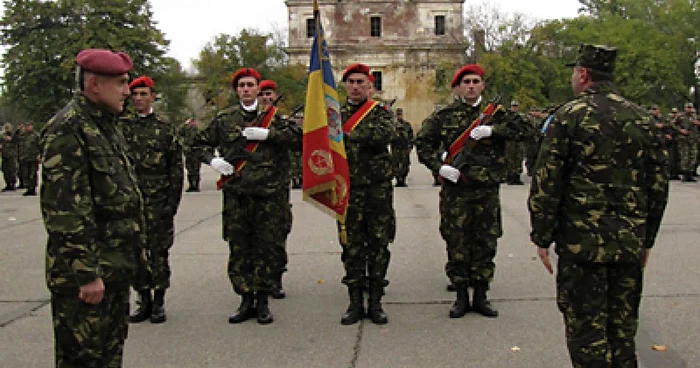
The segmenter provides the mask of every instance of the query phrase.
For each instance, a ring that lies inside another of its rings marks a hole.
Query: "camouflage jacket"
[[[677,133],[677,138],[679,141],[683,141],[687,140],[692,141],[698,140],[697,139],[700,134],[700,127],[694,124],[694,120],[697,118],[693,115],[690,115],[686,113],[681,113],[675,122]],[[681,129],[687,130],[688,134],[680,133]]]
[[[531,239],[536,246],[547,248],[553,242],[557,244],[556,250],[560,257],[579,262],[598,263],[635,262],[639,260],[645,249],[653,246],[666,204],[668,192],[667,154],[645,111],[613,92],[613,86],[608,82],[589,89],[577,98],[558,109],[543,139],[536,164],[528,203],[532,226]]]
[[[402,150],[407,151],[413,148],[414,144],[414,132],[412,127],[410,123],[402,119],[400,120],[396,119],[396,127],[397,133],[395,139],[392,140],[391,145],[392,150]]]
[[[351,132],[344,134],[344,141],[350,173],[351,186],[365,186],[373,183],[389,181],[393,178],[392,169],[392,160],[388,148],[392,138],[396,135],[393,115],[377,104]],[[341,107],[341,115],[344,124],[363,104],[355,105],[348,102]]]
[[[128,285],[132,282],[136,263],[144,255],[140,231],[144,225],[142,198],[137,185],[136,174],[126,155],[126,142],[116,126],[116,117],[97,106],[81,95],[76,97],[47,123],[41,134],[40,145],[42,149],[42,179],[40,203],[48,239],[46,258],[46,280],[50,290],[77,288],[101,277],[106,285]]]
[[[178,130],[178,134],[180,138],[184,152],[189,153],[193,151],[193,147],[197,144],[197,137],[199,133],[199,128],[194,125],[190,125],[185,123],[180,126]]]
[[[253,154],[255,159],[248,159],[240,172],[236,173],[233,179],[226,184],[223,191],[237,194],[267,196],[289,190],[290,153],[291,149],[300,149],[302,138],[302,128],[297,124],[276,115],[270,125],[268,138],[260,143],[257,150]],[[256,119],[258,111],[246,112],[239,104],[219,112],[210,125],[199,133],[196,146],[197,154],[208,165],[213,157],[213,149],[217,149],[222,157],[228,155],[233,147],[238,146],[238,139],[245,139],[241,133],[248,125]],[[229,162],[235,167],[237,161]]]
[[[9,139],[7,134],[4,132],[0,138],[1,158],[8,160],[12,160],[12,159],[16,160],[18,156],[18,148],[17,141],[14,136],[14,134],[9,135]]]
[[[156,113],[152,113],[146,116],[141,116],[135,112],[119,119],[119,126],[128,146],[128,154],[136,171],[139,187],[146,206],[153,205],[164,206],[163,214],[174,215],[177,211],[182,194],[183,176],[183,151],[174,126],[160,119]]]
[[[518,115],[511,115],[499,108],[488,122],[492,129],[491,137],[482,139],[470,148],[469,140],[465,146],[467,157],[467,163],[461,170],[464,179],[455,184],[446,180],[445,185],[453,185],[483,187],[490,187],[498,185],[505,180],[506,173],[505,158],[505,142],[511,140],[521,141],[526,138],[530,129],[525,122],[520,120]],[[422,124],[416,138],[417,151],[420,162],[433,172],[437,174],[443,163],[442,156],[457,139],[480,114],[485,107],[483,102],[475,106],[465,103],[460,98],[449,105],[431,114]]]
[[[25,132],[23,134],[23,138],[21,142],[21,148],[19,151],[19,161],[37,161],[40,154],[39,138],[39,134],[35,132]]]

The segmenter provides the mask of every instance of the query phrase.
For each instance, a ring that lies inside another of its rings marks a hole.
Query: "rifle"
[[[501,99],[501,95],[497,95],[485,108],[483,112],[472,123],[463,134],[466,135],[467,140],[461,148],[456,154],[449,153],[446,162],[460,171],[467,164],[470,157],[469,153],[478,143],[478,141],[469,138],[469,135],[473,129],[479,126],[484,125],[488,122],[500,106],[499,103]],[[452,160],[450,162],[450,156],[452,156]]]
[[[223,157],[224,160],[235,166],[236,161],[243,160],[249,160],[252,162],[261,162],[261,157],[254,152],[248,151],[246,148],[248,141],[241,133],[234,141],[231,148]],[[283,95],[279,95],[273,102],[257,115],[253,122],[247,125],[247,127],[253,127],[258,126],[268,113],[283,97]],[[229,182],[237,174],[235,171],[233,175],[222,175],[217,182],[217,190],[221,190],[225,184]]]
[[[293,118],[295,116],[305,108],[305,104],[300,104],[293,109],[289,115],[289,118]]]

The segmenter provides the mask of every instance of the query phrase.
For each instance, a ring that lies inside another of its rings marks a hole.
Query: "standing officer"
[[[282,284],[282,279],[283,273],[287,271],[288,256],[286,250],[286,239],[288,235],[287,233],[283,240],[282,246],[284,251],[278,254],[279,258],[275,262],[275,270],[274,272],[275,284],[271,294],[274,299],[282,299],[287,296]],[[260,90],[258,97],[258,102],[262,109],[272,105],[278,99],[277,86],[275,82],[271,80],[264,80],[259,84]],[[290,150],[290,168],[289,172],[291,180],[293,161],[295,158],[292,153],[299,150]],[[291,204],[288,190],[287,202],[291,212]],[[288,228],[291,232],[291,225],[292,218],[290,215],[290,224],[288,224]]]
[[[678,130],[678,151],[680,158],[680,170],[682,174],[682,182],[694,182],[697,180],[693,178],[693,173],[695,169],[695,163],[697,159],[697,144],[699,132],[699,127],[693,122],[696,120],[692,103],[686,103],[684,107],[684,111],[678,118],[676,123]]]
[[[521,141],[510,141],[506,143],[506,167],[507,173],[506,182],[510,185],[521,185],[525,184],[521,181],[522,167],[525,154],[525,142]],[[533,126],[523,114],[519,112],[519,101],[512,100],[510,107],[510,114],[514,115],[513,118],[523,123],[526,130],[528,131],[527,140],[531,139],[530,137],[534,132]]]
[[[137,185],[135,172],[128,159],[126,143],[117,126],[117,115],[122,112],[125,100],[129,95],[128,83],[132,62],[128,55],[100,49],[88,49],[80,52],[77,56],[79,86],[80,92],[46,124],[41,134],[42,160],[42,182],[40,190],[40,203],[48,239],[46,259],[46,280],[50,290],[55,342],[55,364],[57,368],[80,367],[121,367],[129,304],[129,292],[137,262],[145,261],[140,235],[144,224],[141,195]]]
[[[13,128],[11,124],[8,123],[3,126],[4,131],[0,144],[2,149],[1,153],[2,163],[2,170],[4,179],[6,186],[1,190],[3,192],[16,190],[18,165],[17,160],[17,156],[18,152],[16,140],[14,138],[15,134],[12,129]]]
[[[449,313],[451,318],[462,318],[470,310],[468,287],[474,287],[473,310],[489,317],[496,317],[498,313],[487,299],[486,294],[494,275],[497,240],[502,234],[499,192],[499,184],[505,180],[505,141],[523,139],[527,130],[524,123],[515,116],[506,114],[499,105],[486,125],[479,126],[472,130],[462,152],[467,158],[466,164],[459,169],[444,162],[448,149],[467,129],[472,122],[480,116],[486,105],[481,97],[486,84],[483,79],[484,71],[478,64],[469,64],[456,71],[451,85],[457,97],[451,104],[435,112],[424,121],[416,139],[418,158],[429,169],[443,178],[440,194],[440,232],[447,245],[448,261],[446,265],[446,272],[457,292],[457,298]]]
[[[349,201],[344,230],[342,224],[337,224],[343,247],[341,259],[346,273],[342,281],[348,287],[350,303],[348,309],[341,319],[343,325],[355,324],[365,315],[364,302],[364,286],[366,282],[369,286],[368,315],[374,324],[386,324],[388,320],[381,304],[390,257],[388,246],[395,239],[396,221],[393,207],[392,162],[388,147],[396,133],[392,114],[379,105],[377,101],[368,99],[370,69],[365,64],[352,64],[344,72],[342,76],[348,95],[347,101],[341,108],[345,145],[350,175],[350,186]],[[345,231],[347,235],[346,243],[342,238]]]
[[[228,264],[228,274],[235,292],[243,297],[237,312],[228,318],[230,323],[240,323],[253,316],[254,305],[257,301],[257,322],[265,325],[274,321],[268,305],[269,294],[275,289],[278,261],[285,254],[284,243],[290,228],[292,215],[289,204],[289,190],[290,150],[301,146],[302,130],[297,124],[280,118],[272,108],[269,112],[260,108],[257,98],[259,91],[260,74],[252,68],[242,68],[233,75],[232,82],[240,103],[220,111],[209,126],[201,132],[198,141],[198,150],[204,162],[208,162],[213,169],[231,179],[223,187],[223,238],[229,243],[230,253]],[[215,158],[211,151],[215,148],[225,156]],[[234,154],[244,158],[227,161]]]
[[[164,302],[165,293],[170,284],[169,251],[174,241],[174,217],[178,209],[182,193],[183,171],[183,154],[181,144],[174,127],[154,112],[153,106],[156,96],[154,80],[147,76],[142,76],[133,80],[129,86],[135,113],[128,114],[119,121],[119,126],[129,146],[129,153],[138,177],[138,184],[144,200],[144,215],[146,220],[145,239],[145,246],[150,256],[148,266],[139,268],[134,288],[139,294],[140,299],[138,309],[130,317],[129,322],[138,323],[150,318],[151,323],[161,323],[166,321]]]
[[[396,187],[407,187],[406,180],[410,167],[410,153],[413,148],[414,142],[414,133],[411,124],[403,118],[403,108],[396,108],[397,135],[391,144],[391,151],[394,167],[394,175],[396,179]]]
[[[20,151],[19,159],[20,165],[24,167],[24,172],[25,178],[23,182],[27,190],[23,194],[23,196],[35,196],[36,194],[38,165],[39,165],[40,148],[39,143],[39,135],[34,131],[34,127],[32,123],[27,123],[24,129],[23,138],[21,142],[22,147]]]
[[[549,273],[553,272],[549,257],[549,246],[554,243],[559,257],[556,281],[558,306],[564,317],[567,344],[574,367],[637,367],[635,339],[642,288],[643,270],[656,237],[667,201],[668,187],[665,151],[645,111],[614,92],[613,76],[616,48],[583,44],[575,61],[567,66],[574,66],[571,82],[576,98],[558,109],[544,136],[536,164],[529,200],[529,207],[532,225],[531,240],[538,248],[538,254]]]
[[[17,176],[19,183],[16,189],[26,189],[26,185],[25,182],[27,174],[27,169],[24,165],[22,160],[23,154],[24,143],[25,133],[25,123],[20,123],[17,128],[14,135],[13,140],[16,146],[17,152]]]
[[[676,140],[677,134],[676,128],[664,117],[660,110],[658,105],[652,105],[648,112],[651,116],[651,122],[655,127],[659,138],[663,143],[663,147],[668,151],[669,173],[672,169],[671,163],[676,161],[676,151],[674,141]],[[674,176],[669,176],[670,181],[674,179]],[[681,179],[676,176],[676,180]]]
[[[185,192],[199,192],[201,162],[194,149],[196,143],[196,139],[199,133],[199,122],[194,118],[190,118],[181,126],[178,133],[182,141],[182,145],[185,159],[185,165],[187,172],[188,187]]]

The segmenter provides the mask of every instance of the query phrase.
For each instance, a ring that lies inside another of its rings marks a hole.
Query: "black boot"
[[[283,299],[286,297],[286,293],[283,287],[282,282],[282,273],[280,272],[275,281],[275,284],[273,289],[271,295],[274,299]]]
[[[36,196],[37,194],[35,190],[35,188],[29,188],[21,195],[26,196]]]
[[[166,315],[164,307],[164,300],[165,290],[155,290],[154,293],[153,307],[152,312],[150,318],[150,323],[162,323],[166,321]]]
[[[273,316],[269,309],[268,300],[269,296],[269,292],[257,292],[256,298],[257,300],[257,320],[259,324],[269,324],[273,322]]]
[[[193,181],[191,178],[188,178],[188,189],[187,187],[186,192],[193,192],[195,191]]]
[[[396,188],[397,187],[407,187],[407,185],[405,181],[405,178],[397,178]]]
[[[243,293],[241,303],[235,314],[231,315],[229,318],[229,323],[241,323],[254,316],[254,307],[255,297],[253,292]]]
[[[448,283],[446,287],[446,291],[451,292],[456,292],[457,289],[456,288],[454,284],[450,282],[451,283]]]
[[[475,283],[474,288],[474,301],[472,309],[473,310],[487,317],[498,317],[498,312],[491,304],[487,299],[486,293],[488,289],[488,283],[483,281]]]
[[[382,296],[384,295],[383,289],[384,289],[382,284],[377,285],[371,285],[369,292],[369,297],[368,314],[372,322],[376,324],[386,324],[388,320],[386,313],[383,311],[381,303]]]
[[[449,312],[449,318],[461,318],[470,310],[468,289],[468,285],[455,285],[457,295],[454,303]]]
[[[347,310],[341,319],[341,324],[346,325],[351,325],[356,323],[363,318],[365,313],[363,303],[363,289],[357,286],[349,286],[348,289],[350,303]]]
[[[129,322],[134,323],[138,323],[142,322],[146,320],[151,316],[153,304],[150,289],[148,290],[144,290],[139,292],[139,301],[137,301],[138,307],[136,311],[131,315],[129,317]]]
[[[524,185],[524,184],[520,177],[522,175],[519,173],[514,173],[512,177],[512,185]]]
[[[2,192],[11,191],[15,191],[15,186],[13,185],[6,185],[6,187],[2,189]]]
[[[685,172],[684,171],[683,180],[681,181],[686,182],[696,182],[697,180],[692,177],[692,173],[689,171]]]

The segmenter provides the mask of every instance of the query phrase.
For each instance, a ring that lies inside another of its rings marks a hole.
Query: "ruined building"
[[[464,63],[466,46],[463,25],[463,0],[319,0],[319,9],[337,81],[348,64],[359,62],[368,65],[372,70],[375,77],[375,84],[382,100],[389,101],[396,99],[395,107],[403,107],[407,120],[417,125],[434,110],[436,106],[445,102],[450,80],[456,68]],[[310,48],[314,34],[313,5],[311,0],[285,0],[288,10],[289,41],[288,52],[291,64],[297,63],[308,66]]]

